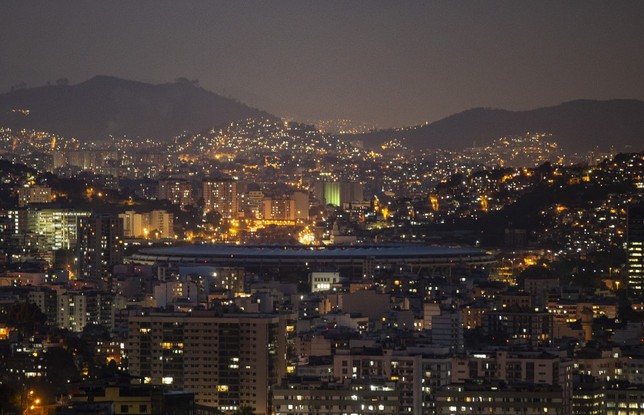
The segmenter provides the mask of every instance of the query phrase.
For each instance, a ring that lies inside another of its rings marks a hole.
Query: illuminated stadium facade
[[[189,265],[206,265],[226,267],[241,267],[256,271],[272,268],[307,268],[313,270],[325,270],[332,269],[349,272],[354,276],[357,270],[364,276],[373,275],[375,268],[391,269],[395,267],[405,272],[433,274],[444,271],[450,272],[453,267],[476,267],[488,265],[494,261],[491,255],[480,249],[443,247],[420,245],[370,245],[348,246],[327,246],[319,247],[288,245],[214,245],[204,244],[198,245],[142,249],[128,259],[130,263],[153,265],[163,264],[180,266]]]

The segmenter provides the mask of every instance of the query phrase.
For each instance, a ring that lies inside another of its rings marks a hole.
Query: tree
[[[98,324],[87,324],[84,328],[80,338],[84,341],[91,341],[93,340],[106,341],[110,339],[110,333],[108,328],[102,325]]]
[[[45,359],[47,367],[47,379],[52,385],[56,385],[63,387],[70,381],[79,379],[79,372],[74,361],[74,359],[71,352],[61,347],[50,347],[45,354]]]
[[[214,228],[215,228],[219,227],[222,223],[222,215],[218,212],[215,210],[210,210],[205,216],[205,221]]]
[[[14,326],[20,330],[20,332],[28,336],[32,335],[34,332],[46,322],[46,315],[42,313],[39,307],[33,303],[25,302],[20,302],[12,305],[7,312],[6,322],[10,325]]]
[[[4,383],[0,386],[0,413],[16,413],[20,410],[21,402],[21,394],[20,390],[17,386]]]

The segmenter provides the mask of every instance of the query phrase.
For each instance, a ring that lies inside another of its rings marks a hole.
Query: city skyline
[[[644,3],[585,1],[314,2],[310,1],[12,1],[0,2],[0,215],[0,413],[7,415],[454,415],[473,414],[644,415],[644,82]]]

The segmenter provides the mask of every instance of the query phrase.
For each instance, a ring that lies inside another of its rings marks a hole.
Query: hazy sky
[[[21,81],[36,87],[66,76],[72,84],[102,74],[161,84],[182,76],[200,80],[201,86],[284,117],[305,120],[344,117],[385,126],[401,126],[435,120],[472,107],[481,106],[514,109],[528,109],[578,98],[644,98],[644,1],[592,1],[588,0],[512,1],[280,1],[48,1],[2,0],[0,4],[0,91],[4,92]]]

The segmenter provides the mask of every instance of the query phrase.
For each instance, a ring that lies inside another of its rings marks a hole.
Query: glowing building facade
[[[627,230],[628,278],[628,286],[630,295],[634,298],[640,300],[644,300],[644,205],[635,205],[628,208]]]
[[[238,206],[237,183],[234,179],[204,179],[203,186],[204,212],[207,213],[214,210],[221,214],[222,218],[227,219],[233,219],[238,217]]]

